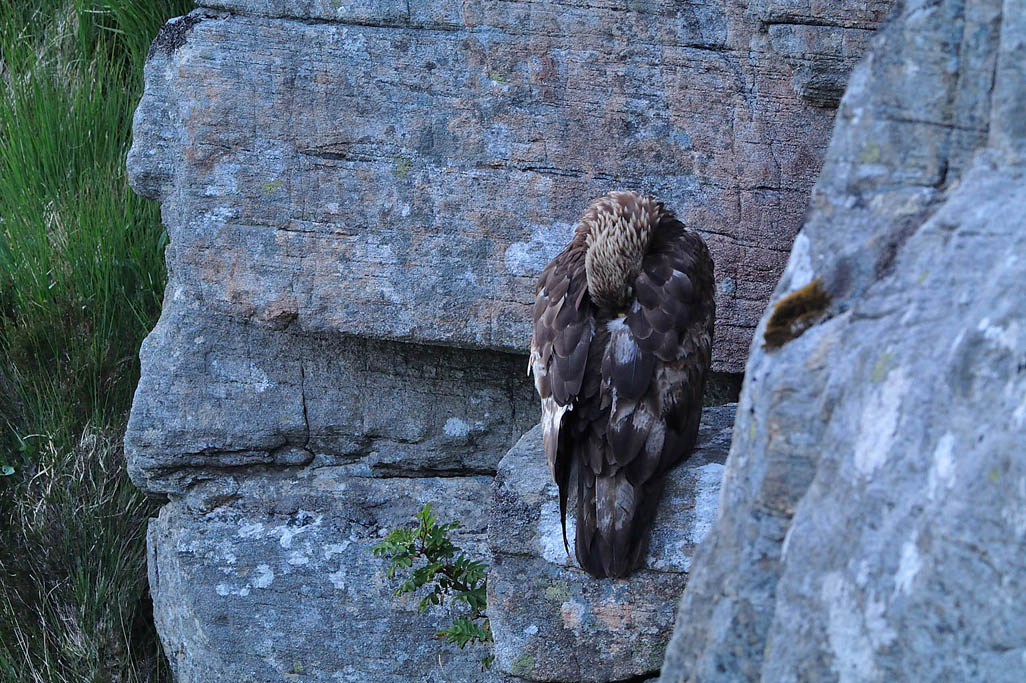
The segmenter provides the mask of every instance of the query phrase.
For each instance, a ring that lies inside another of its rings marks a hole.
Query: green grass
[[[85,433],[77,447],[67,450],[49,441],[42,449],[34,475],[20,486],[6,513],[11,526],[4,540],[4,586],[0,594],[0,609],[6,622],[0,647],[0,671],[6,681],[167,681],[171,680],[160,654],[148,609],[144,545],[146,519],[153,510],[125,475],[118,434]]]
[[[119,440],[138,375],[137,347],[158,316],[165,275],[161,256],[165,238],[156,204],[136,197],[127,186],[123,162],[130,142],[132,112],[142,92],[142,68],[150,42],[165,19],[188,12],[189,0],[0,0],[0,473],[14,471],[0,479],[0,681],[125,681],[168,680],[148,618],[143,549],[145,521],[154,508],[126,479]]]

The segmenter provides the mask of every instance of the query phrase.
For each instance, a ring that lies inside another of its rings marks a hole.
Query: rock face
[[[152,49],[128,167],[137,192],[163,201],[173,279],[168,306],[180,311],[199,301],[195,316],[243,321],[271,332],[286,328],[522,353],[527,343],[536,272],[564,245],[588,200],[616,186],[652,191],[709,241],[717,266],[719,316],[714,356],[717,370],[741,370],[753,326],[776,281],[806,204],[831,124],[832,110],[811,106],[790,86],[792,56],[805,49],[814,61],[800,68],[841,83],[839,72],[857,51],[848,35],[872,26],[884,13],[875,3],[858,15],[857,28],[826,25],[831,17],[806,12],[808,22],[824,23],[816,35],[801,33],[802,10],[760,5],[759,18],[729,4],[681,8],[677,3],[650,2],[628,11],[600,3],[496,2],[398,2],[316,3],[205,0],[206,7],[167,27]],[[173,337],[167,320],[156,331],[162,350],[191,344]]]
[[[151,490],[184,493],[193,482],[219,477],[248,466],[333,465],[363,462],[378,476],[491,473],[509,445],[538,419],[534,390],[525,376],[526,358],[494,352],[434,347],[303,332],[299,329],[272,330],[255,323],[205,315],[201,301],[180,299],[167,304],[156,332],[148,337],[141,350],[146,369],[138,388],[125,445],[131,454],[128,466],[137,484]]]
[[[697,452],[676,472],[667,489],[648,561],[650,568],[625,581],[594,581],[569,564],[562,546],[555,487],[550,481],[536,426],[501,461],[497,482],[486,476],[379,478],[365,466],[318,466],[272,469],[193,484],[188,493],[165,506],[149,528],[149,569],[157,624],[177,680],[210,683],[252,681],[434,681],[507,680],[506,674],[531,680],[611,680],[658,670],[673,624],[673,615],[694,548],[712,521],[735,408],[728,406],[706,409]],[[474,557],[491,558],[489,609],[495,637],[496,667],[485,675],[478,661],[491,651],[480,645],[461,650],[434,641],[433,633],[446,625],[443,614],[418,615],[415,597],[392,598],[398,580],[387,579],[387,563],[369,554],[386,530],[407,525],[426,502],[446,521],[457,518],[463,524],[454,541]],[[492,488],[492,506],[481,505]]]
[[[663,671],[662,680],[738,681],[1022,680],[1026,649],[1026,459],[1026,301],[1020,293],[1026,274],[1026,11],[1022,1],[908,2],[852,78],[803,230],[776,293],[753,342],[717,522],[695,560]],[[774,322],[795,337],[769,349],[760,343],[763,329]],[[795,307],[817,280],[830,298],[826,305]]]
[[[725,373],[741,370],[754,326],[783,266],[821,162],[837,94],[862,43],[886,12],[887,2],[842,3],[850,12],[780,0],[718,3],[482,0],[466,1],[200,0],[201,9],[166,25],[151,47],[128,166],[135,191],[160,201],[170,240],[166,255],[170,275],[161,319],[141,349],[142,374],[125,440],[131,474],[140,487],[172,498],[149,535],[156,618],[179,680],[341,680],[474,679],[480,653],[448,652],[441,668],[424,641],[433,627],[411,625],[380,585],[380,563],[364,553],[381,529],[411,516],[421,498],[435,500],[466,524],[472,544],[485,523],[469,502],[486,500],[485,483],[508,448],[537,421],[537,404],[525,370],[535,276],[564,244],[587,201],[615,186],[655,193],[706,238],[716,259],[719,287],[714,366]],[[533,674],[615,676],[641,667],[632,655],[567,674],[534,639],[515,644],[537,661]],[[356,623],[373,635],[399,633],[388,655],[405,663],[397,669],[359,638]],[[633,616],[614,639],[574,630],[581,648],[625,641]],[[680,574],[653,577],[667,596],[681,587]],[[506,564],[539,573],[539,558],[508,557]],[[496,575],[496,590],[516,590],[517,575]],[[557,581],[567,580],[569,568],[545,568]],[[643,657],[648,671],[659,656],[653,644]],[[594,598],[619,597],[597,587]]]
[[[149,527],[149,571],[157,626],[177,681],[216,683],[287,681],[470,681],[481,677],[480,659],[489,653],[488,648],[473,645],[462,651],[433,639],[434,632],[448,625],[441,614],[418,615],[416,598],[391,596],[399,581],[386,578],[386,561],[371,557],[370,549],[388,529],[407,526],[424,503],[430,503],[443,520],[459,519],[464,525],[455,542],[475,557],[484,557],[487,514],[479,502],[486,497],[491,477],[419,478],[383,479],[356,475],[343,466],[271,471],[196,485],[188,495],[165,506]]]
[[[826,3],[807,0],[749,0],[748,15],[757,17],[767,32],[771,49],[783,57],[792,70],[792,85],[795,92],[804,100],[820,106],[836,107],[847,84],[848,75],[865,50],[868,41],[893,6],[893,0],[869,0],[861,3],[843,2]]]
[[[574,538],[572,490],[568,531],[571,555],[564,551],[556,485],[551,480],[543,449],[540,426],[533,428],[500,462],[492,493],[488,541],[492,559],[489,575],[489,615],[495,639],[496,666],[503,672],[536,681],[607,681],[658,673],[673,626],[674,609],[685,584],[693,553],[714,519],[724,461],[728,452],[736,405],[705,409],[696,450],[691,457],[671,474],[653,529],[645,568],[622,580],[593,580],[572,559]]]

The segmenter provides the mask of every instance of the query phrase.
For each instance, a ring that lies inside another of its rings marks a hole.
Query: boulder
[[[533,429],[501,460],[492,490],[488,535],[492,561],[489,573],[488,610],[495,639],[496,666],[500,671],[532,681],[611,681],[658,673],[673,627],[674,609],[687,578],[694,551],[715,517],[722,471],[729,445],[736,406],[728,405],[705,409],[695,453],[671,473],[653,527],[645,567],[625,579],[594,579],[578,567],[573,556],[575,491],[571,490],[568,532],[570,555],[564,550],[556,484],[552,480],[542,446],[540,425]]]
[[[1020,289],[1026,278],[1026,66],[1026,9],[1021,2],[999,0],[918,2],[908,1],[851,78],[807,220],[752,344],[717,521],[696,556],[662,674],[662,681],[790,681],[1021,680],[1026,653],[1026,469],[1026,303]]]
[[[148,490],[183,494],[194,482],[242,473],[252,465],[339,465],[362,463],[378,476],[453,476],[492,473],[507,448],[538,419],[537,399],[526,373],[527,358],[497,352],[436,347],[309,332],[293,328],[274,330],[252,322],[205,316],[200,301],[178,301],[167,303],[159,325],[142,345],[143,368],[125,440],[133,481]]]
[[[463,525],[454,541],[475,557],[484,557],[487,508],[480,504],[487,496],[490,477],[418,478],[384,479],[355,475],[344,466],[250,472],[243,478],[230,477],[193,486],[189,494],[164,506],[148,533],[150,583],[157,626],[177,682],[230,683],[279,681],[432,682],[482,680],[481,659],[491,653],[487,645],[469,645],[464,651],[434,639],[434,632],[448,625],[444,610],[418,615],[418,596],[392,597],[400,579],[388,580],[386,560],[373,557],[369,551],[389,529],[410,525],[414,515],[426,502],[443,521],[460,520]]]
[[[574,567],[563,552],[554,483],[550,481],[536,426],[502,460],[499,479],[484,476],[375,478],[366,465],[251,466],[245,475],[192,482],[188,492],[164,506],[148,532],[150,583],[158,629],[177,680],[209,683],[276,680],[327,681],[611,680],[658,670],[672,626],[674,606],[685,582],[692,552],[714,516],[722,463],[726,455],[734,407],[707,408],[697,452],[672,475],[657,522],[646,570],[626,581],[596,581]],[[443,521],[461,521],[453,541],[470,555],[490,563],[489,600],[497,663],[490,672],[480,665],[492,648],[478,643],[461,650],[432,637],[460,610],[416,612],[420,595],[391,596],[400,579],[387,579],[387,562],[369,553],[389,529],[408,525],[426,502]]]

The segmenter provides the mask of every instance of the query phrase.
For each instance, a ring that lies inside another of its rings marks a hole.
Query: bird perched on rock
[[[668,472],[689,456],[695,444],[701,413],[704,384],[710,363],[715,312],[713,263],[702,237],[690,231],[656,199],[631,192],[613,192],[592,202],[578,224],[571,242],[540,274],[536,292],[530,366],[541,401],[543,438],[548,464],[558,486],[564,543],[568,549],[565,518],[572,469],[577,469],[576,556],[582,568],[597,578],[626,576],[642,564],[648,535]]]

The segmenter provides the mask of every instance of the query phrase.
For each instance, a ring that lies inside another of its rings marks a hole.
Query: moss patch
[[[881,157],[881,151],[879,146],[872,142],[868,142],[863,148],[860,154],[859,159],[860,162],[870,164],[879,162]]]
[[[398,157],[395,162],[392,172],[393,176],[402,179],[406,178],[409,174],[411,163],[410,159],[403,157]]]
[[[570,597],[569,585],[564,581],[557,581],[545,588],[545,597],[549,600],[561,603],[567,601]]]
[[[824,288],[821,280],[817,278],[805,286],[781,298],[775,306],[764,332],[764,349],[776,349],[796,338],[823,319],[830,302],[830,295]]]
[[[523,676],[528,674],[533,670],[534,664],[534,660],[533,656],[525,654],[515,660],[512,664],[511,671],[514,675]]]
[[[878,383],[884,379],[890,370],[891,363],[894,357],[892,353],[888,352],[884,352],[873,366],[871,373],[871,379],[873,383]]]

